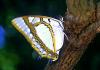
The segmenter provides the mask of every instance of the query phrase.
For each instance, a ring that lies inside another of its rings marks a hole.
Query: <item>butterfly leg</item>
[[[69,40],[68,37],[65,32],[63,32],[67,40]]]
[[[38,56],[37,59],[37,61],[40,61],[42,59],[41,56]]]
[[[53,62],[52,59],[49,59],[48,62],[50,64],[54,63]]]

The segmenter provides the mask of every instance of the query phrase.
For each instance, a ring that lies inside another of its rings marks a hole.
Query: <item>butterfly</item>
[[[46,58],[51,59],[54,61],[58,59],[59,53],[60,50],[63,45],[64,39],[64,31],[63,33],[64,27],[62,21],[59,20],[51,17],[45,16],[21,16],[23,17],[19,17],[12,20],[12,23],[15,28],[22,34],[31,45],[36,52],[42,57]]]

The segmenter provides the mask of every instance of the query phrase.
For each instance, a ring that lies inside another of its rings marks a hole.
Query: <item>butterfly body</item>
[[[54,60],[54,61],[58,59],[59,51],[60,49],[63,45],[64,40],[64,36],[63,29],[64,29],[63,25],[61,21],[54,18],[49,17],[45,16],[22,16],[24,17],[20,17],[16,18],[13,20],[12,21],[13,26],[22,34],[23,34],[25,38],[26,38],[33,48],[34,49],[36,50],[41,57],[43,57]]]

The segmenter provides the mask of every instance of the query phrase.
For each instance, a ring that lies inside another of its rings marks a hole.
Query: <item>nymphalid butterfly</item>
[[[64,34],[63,30],[64,28],[62,23],[63,22],[59,20],[51,17],[43,16],[22,16],[24,17],[19,17],[12,20],[12,23],[15,28],[24,36],[31,45],[36,52],[42,57],[49,58],[47,59],[52,59],[54,61],[58,59],[60,49],[63,45],[64,39]]]

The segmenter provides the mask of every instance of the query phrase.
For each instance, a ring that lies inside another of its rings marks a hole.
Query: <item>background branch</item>
[[[65,33],[69,36],[69,40],[67,44],[65,43],[68,41],[65,41],[64,45],[61,50],[60,53],[58,61],[55,62],[51,64],[47,65],[48,66],[44,69],[47,70],[72,70],[73,68],[79,60],[84,52],[88,46],[88,45],[95,36],[98,31],[97,30],[100,26],[100,22],[99,18],[100,14],[100,8],[99,4],[97,4],[95,0],[67,0],[68,9],[65,15],[64,22],[65,20],[64,24],[65,28]]]

